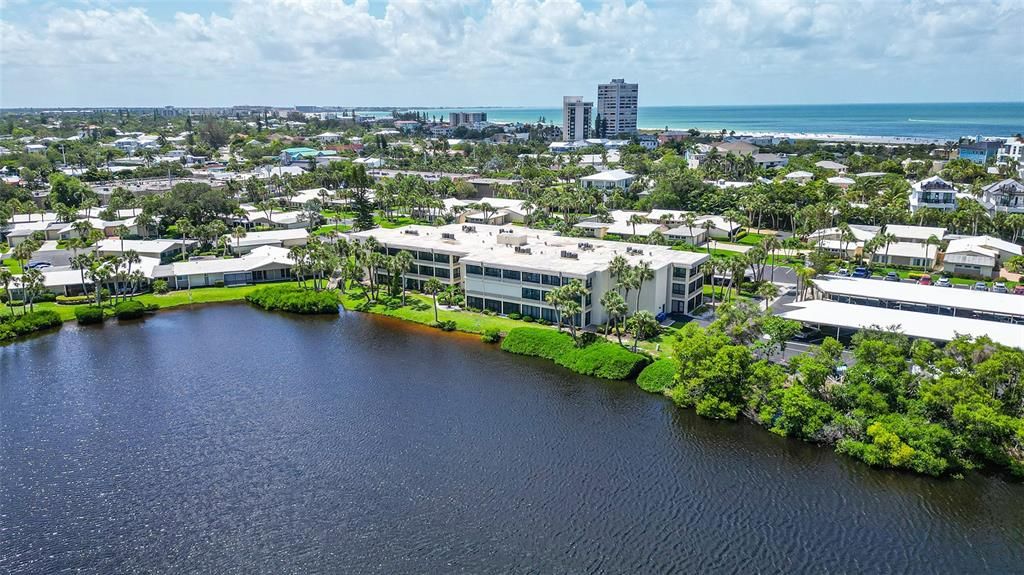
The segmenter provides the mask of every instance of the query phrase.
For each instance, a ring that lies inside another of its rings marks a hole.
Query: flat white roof
[[[171,268],[174,275],[179,276],[213,273],[236,273],[254,270],[270,264],[277,264],[290,266],[294,263],[289,256],[288,249],[271,246],[262,246],[239,258],[218,258],[184,262],[176,262],[163,268]]]
[[[601,172],[588,176],[582,177],[581,181],[599,181],[616,182],[625,180],[635,178],[635,175],[621,169],[614,169]]]
[[[1022,246],[1000,239],[989,236],[978,236],[951,240],[948,245],[946,254],[971,250],[978,248],[986,249],[987,251],[998,250],[1019,255],[1022,253]]]
[[[901,239],[905,238],[914,239],[927,240],[930,236],[934,235],[941,240],[944,236],[946,232],[946,228],[905,225],[897,225],[891,224],[885,226],[885,232],[896,236]]]
[[[956,288],[946,288],[898,282],[890,282],[877,280],[827,276],[814,279],[816,289],[829,294],[942,307],[969,310],[1024,317],[1024,297],[1017,295],[975,291]]]
[[[126,240],[122,241],[118,239],[104,239],[97,243],[97,250],[101,252],[113,252],[122,253],[122,243],[124,251],[134,250],[140,254],[155,253],[161,253],[170,249],[181,246],[181,240],[165,239],[143,240]],[[190,240],[185,243],[192,244],[195,242]]]
[[[461,256],[462,261],[543,272],[572,274],[581,276],[605,269],[614,256],[623,255],[632,265],[647,260],[656,270],[668,264],[692,267],[706,260],[707,254],[674,250],[668,247],[562,236],[548,230],[516,227],[475,224],[476,232],[466,232],[460,223],[437,227],[416,225],[393,229],[374,229],[349,234],[356,239],[363,240],[372,236],[388,247],[416,250],[433,250]],[[499,235],[524,237],[526,242],[522,247],[529,248],[531,253],[517,253],[513,246],[498,243]],[[565,258],[560,254],[564,251],[576,253],[577,258]],[[512,230],[512,234],[500,234],[501,229]],[[580,249],[580,243],[588,244],[591,249]],[[633,248],[641,253],[627,253],[627,248]],[[447,239],[441,234],[452,234]]]
[[[898,242],[890,244],[887,248],[884,247],[875,253],[876,256],[888,254],[890,256],[912,258],[935,259],[937,252],[937,246],[911,242]]]
[[[254,232],[249,232],[241,239],[237,240],[238,245],[243,246],[259,245],[269,243],[275,243],[288,240],[306,239],[309,235],[308,231],[304,228],[299,228],[295,229],[288,229]],[[226,234],[233,244],[237,241],[230,234]]]
[[[911,337],[942,341],[950,341],[960,334],[976,337],[987,336],[998,343],[1018,348],[1024,348],[1024,325],[963,318],[933,314],[873,307],[819,300],[810,300],[791,304],[799,308],[780,314],[784,318],[807,323],[858,329],[898,327],[899,331]],[[945,288],[937,288],[944,291],[951,291]]]

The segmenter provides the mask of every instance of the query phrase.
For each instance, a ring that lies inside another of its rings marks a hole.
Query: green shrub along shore
[[[334,290],[325,290],[319,291],[308,289],[292,284],[262,287],[248,294],[245,299],[250,303],[267,310],[274,310],[300,314],[337,314],[339,309],[338,293]]]
[[[635,376],[650,360],[647,356],[632,352],[617,344],[602,340],[582,342],[579,346],[569,334],[542,328],[521,327],[510,330],[502,342],[501,348],[505,351],[516,354],[546,358],[577,373],[611,380],[624,380]]]
[[[36,332],[61,326],[63,322],[59,314],[51,310],[39,310],[25,313],[21,315],[7,316],[0,317],[0,342],[4,342]]]
[[[653,393],[659,393],[674,385],[676,375],[679,370],[679,365],[675,360],[669,359],[659,359],[650,364],[643,369],[637,378],[637,385],[645,391]]]

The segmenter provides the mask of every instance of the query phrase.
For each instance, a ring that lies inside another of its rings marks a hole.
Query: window
[[[420,265],[418,268],[419,274],[429,276],[434,276],[434,268],[431,266]]]
[[[502,277],[505,279],[516,280],[516,281],[520,280],[520,273],[519,271],[504,269],[502,272]]]
[[[433,255],[429,252],[423,251],[419,251],[418,254],[417,259],[425,261],[433,261]]]
[[[525,299],[540,301],[542,300],[542,294],[541,290],[532,288],[522,288],[522,298]]]
[[[434,269],[434,273],[435,277],[444,278],[450,278],[450,270],[447,268],[443,268],[439,267]]]
[[[541,317],[541,310],[538,306],[522,305],[522,315],[537,318]]]
[[[507,302],[503,302],[503,308],[502,313],[507,315],[513,313],[517,313],[517,314],[521,313],[521,308],[519,304]]]
[[[591,312],[587,312],[585,316],[585,321],[584,325],[590,325],[591,323]]]
[[[461,268],[457,267],[456,266],[453,270],[453,277],[457,279],[461,277]]]
[[[477,265],[467,264],[466,267],[466,271],[467,275],[476,275],[478,276],[483,274],[483,268]]]
[[[545,274],[542,277],[542,283],[546,285],[559,286],[561,285],[561,281],[559,277]]]
[[[466,296],[466,303],[468,307],[479,309],[483,309],[483,299],[479,297],[471,296]]]
[[[686,291],[686,284],[672,283],[672,294],[677,295],[685,295]]]
[[[490,277],[501,277],[501,269],[497,268],[485,267],[484,270],[484,275]]]
[[[592,294],[588,292],[585,297],[584,300],[584,307],[592,305]]]
[[[436,262],[445,263],[450,263],[450,256],[446,254],[435,253],[432,259]]]
[[[536,273],[528,272],[522,272],[522,281],[530,283],[537,283],[537,284],[541,283],[541,275]]]
[[[554,309],[546,308],[541,308],[541,317],[547,321],[552,322],[557,322],[558,320],[557,315]]]
[[[502,302],[497,300],[492,300],[488,299],[484,301],[484,308],[499,313],[501,312],[501,308]]]
[[[673,277],[679,279],[685,279],[687,275],[687,268],[675,267],[674,265],[673,270]]]
[[[586,279],[585,286],[587,289],[591,289],[592,287],[593,280],[589,275]]]

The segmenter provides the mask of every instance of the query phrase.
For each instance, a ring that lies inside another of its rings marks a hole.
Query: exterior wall
[[[934,260],[923,258],[916,258],[897,256],[891,254],[887,256],[883,253],[876,253],[871,260],[875,263],[930,269],[934,266]]]
[[[568,142],[572,142],[590,138],[593,119],[592,114],[593,102],[585,102],[579,97],[574,97],[568,96],[563,99],[563,139]]]
[[[599,84],[598,89],[598,113],[607,126],[604,134],[597,134],[602,137],[610,137],[623,133],[633,133],[637,132],[638,84],[629,84],[620,79],[606,84]]]
[[[965,264],[952,262],[945,262],[942,269],[946,273],[961,276],[968,276],[982,278],[990,278],[995,277],[996,271],[993,266]]]

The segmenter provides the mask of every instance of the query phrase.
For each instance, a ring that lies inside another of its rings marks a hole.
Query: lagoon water
[[[240,304],[166,312],[136,323],[87,329],[68,325],[60,331],[0,348],[0,573],[622,573],[717,572],[858,573],[1018,573],[1024,563],[1024,485],[974,474],[963,480],[938,480],[874,470],[822,448],[776,437],[748,423],[711,423],[626,383],[611,383],[574,375],[550,363],[506,354],[477,340],[352,312],[333,318],[304,318],[265,313]]]
[[[673,129],[730,130],[756,132],[830,134],[873,136],[910,137],[954,141],[963,136],[1008,136],[1024,132],[1024,102],[1003,103],[852,104],[769,106],[640,106],[638,110],[638,126],[648,129]],[[424,110],[428,115],[446,119],[450,110],[485,111],[492,122],[536,122],[542,117],[549,123],[561,124],[561,108],[453,108]]]

